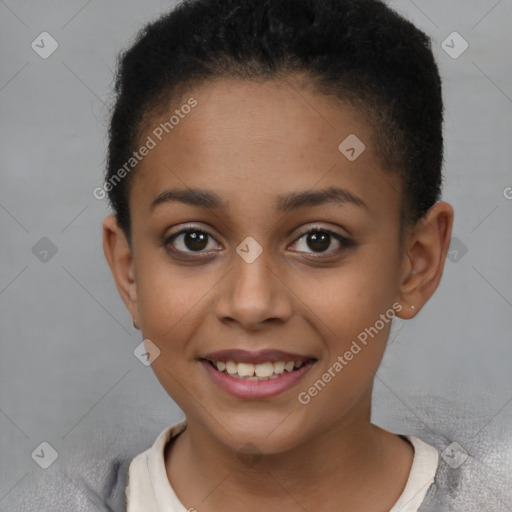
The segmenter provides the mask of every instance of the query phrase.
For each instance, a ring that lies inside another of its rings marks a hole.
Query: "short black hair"
[[[215,78],[225,77],[254,80],[280,79],[295,74],[306,75],[317,92],[332,95],[355,106],[369,125],[383,168],[399,174],[402,186],[402,224],[417,221],[439,198],[442,180],[443,150],[443,106],[441,81],[428,36],[380,0],[184,0],[170,11],[141,29],[132,46],[118,55],[115,89],[116,97],[110,124],[106,181],[109,200],[120,226],[130,241],[129,189],[134,173],[114,182],[115,175],[131,157],[139,142],[149,115],[162,114],[162,107],[170,104],[171,99],[183,98],[187,90]]]

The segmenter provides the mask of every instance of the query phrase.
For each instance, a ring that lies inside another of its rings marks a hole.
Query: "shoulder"
[[[132,459],[129,455],[91,460],[83,456],[80,466],[63,461],[57,461],[49,468],[45,470],[36,469],[26,475],[5,497],[2,501],[0,509],[7,511],[21,511],[50,510],[54,512],[62,512],[72,510],[79,510],[83,512],[124,512],[126,508],[124,489],[126,485],[129,465]]]
[[[501,512],[506,512],[510,509],[507,504],[511,498],[510,489],[510,482],[506,484],[504,478],[501,483],[492,481],[492,475],[486,467],[469,455],[461,466],[454,465],[444,458],[440,458],[439,465],[433,483],[430,487],[418,512],[437,512],[441,511],[464,512],[480,512],[484,511]]]
[[[155,441],[155,431],[160,432],[161,428],[154,421],[149,421],[144,427],[124,431],[119,425],[104,427],[102,432],[94,431],[82,436],[78,441],[72,441],[58,448],[58,458],[48,469],[33,467],[1,500],[0,511],[24,511],[46,510],[54,512],[66,512],[72,510],[83,512],[126,512],[126,497],[125,492],[128,482],[130,464],[134,458],[152,446]]]
[[[414,402],[417,406],[415,420],[409,421],[409,428],[415,436],[436,449],[439,454],[439,461],[433,482],[429,488],[418,512],[437,512],[441,511],[460,512],[509,512],[512,499],[512,434],[505,418],[490,419],[478,411],[470,410],[463,404],[447,399],[418,397]]]

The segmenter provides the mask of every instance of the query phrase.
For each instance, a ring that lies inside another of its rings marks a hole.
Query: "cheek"
[[[318,327],[325,351],[319,370],[301,389],[305,401],[309,401],[312,411],[318,407],[318,414],[324,414],[331,403],[337,403],[339,407],[331,411],[334,416],[352,406],[365,390],[369,389],[383,356],[395,312],[392,306],[395,301],[397,273],[393,270],[396,266],[395,256],[389,251],[385,257],[377,257],[375,247],[367,247],[345,265],[307,279],[297,280],[294,292],[303,297],[312,323]]]
[[[162,342],[168,338],[181,339],[176,334],[186,329],[187,319],[191,312],[208,290],[207,283],[195,280],[190,277],[193,269],[180,268],[171,265],[160,257],[149,254],[142,254],[140,260],[144,263],[136,270],[137,280],[137,289],[138,309],[141,325],[147,337],[163,338]]]
[[[323,272],[314,271],[295,278],[292,288],[294,292],[305,306],[320,322],[325,327],[326,337],[330,339],[337,336],[342,339],[356,335],[364,328],[374,324],[381,314],[386,312],[392,305],[395,300],[397,288],[397,274],[393,269],[394,262],[389,259],[374,257],[369,250],[368,256],[362,252],[353,258],[337,268],[327,269]]]

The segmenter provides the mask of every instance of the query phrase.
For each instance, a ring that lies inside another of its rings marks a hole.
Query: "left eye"
[[[333,237],[339,244],[338,249],[352,245],[349,240],[342,236],[329,230],[320,228],[315,228],[302,234],[298,239],[296,243],[299,244],[302,239],[306,239],[304,244],[315,252],[321,253],[326,252],[331,244]],[[336,248],[332,251],[336,252]]]
[[[173,245],[177,252],[194,253],[204,252],[208,245],[208,239],[216,240],[208,232],[193,228],[187,228],[171,236],[165,241],[165,245]],[[339,244],[338,250],[345,247],[352,245],[352,242],[346,238],[329,230],[320,228],[314,228],[302,234],[293,244],[300,244],[301,240],[305,239],[305,244],[316,253],[322,253],[327,251],[332,242],[333,237]],[[299,250],[298,252],[308,252]],[[336,248],[332,251],[336,252]]]

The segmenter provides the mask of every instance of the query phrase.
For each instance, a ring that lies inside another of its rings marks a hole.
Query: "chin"
[[[282,453],[294,449],[305,442],[307,433],[303,425],[297,423],[297,419],[291,414],[281,412],[272,414],[261,414],[257,413],[251,414],[245,412],[231,416],[229,421],[223,422],[222,426],[214,421],[208,421],[207,428],[212,428],[211,433],[221,443],[237,453],[249,453],[263,455],[268,455]]]

